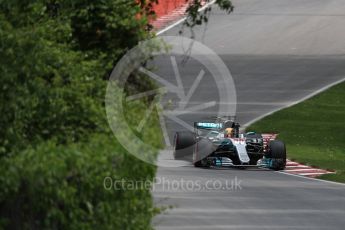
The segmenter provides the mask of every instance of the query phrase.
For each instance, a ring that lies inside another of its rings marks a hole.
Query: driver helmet
[[[234,137],[234,129],[232,128],[226,128],[225,131],[224,136],[226,137],[230,137],[230,138]]]

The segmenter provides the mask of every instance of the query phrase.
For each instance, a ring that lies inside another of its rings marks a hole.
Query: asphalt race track
[[[203,42],[220,56],[230,70],[234,81],[237,93],[237,111],[238,121],[245,124],[265,114],[295,102],[332,83],[345,78],[345,0],[237,0],[233,2],[236,8],[234,13],[229,16],[213,7],[212,15],[208,26],[196,29],[196,39]],[[200,169],[192,167],[189,162],[171,160],[172,158],[165,160],[178,167],[159,167],[157,175],[158,182],[153,190],[156,206],[172,206],[173,208],[156,217],[153,224],[158,229],[345,229],[345,185],[298,177],[261,169],[242,170],[234,169]],[[189,103],[199,104],[212,90],[216,90],[211,78],[204,78],[201,86],[206,91],[192,98]],[[185,122],[202,119],[208,111],[185,117]],[[180,128],[167,121],[168,132],[172,133]],[[162,35],[177,35],[180,27],[176,27]],[[187,68],[193,73],[194,64],[190,64]],[[188,88],[192,82],[187,80],[183,83]],[[169,71],[163,67],[163,71],[169,79]],[[185,36],[189,36],[188,31],[184,31]],[[174,180],[178,185],[173,185]]]

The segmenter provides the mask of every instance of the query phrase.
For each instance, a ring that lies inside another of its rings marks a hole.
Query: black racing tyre
[[[206,168],[210,166],[209,165],[207,161],[205,160],[207,159],[204,159],[193,163],[194,165],[194,167],[202,167]]]
[[[196,142],[194,146],[193,157],[193,165],[196,167],[202,167],[206,168],[210,167],[210,163],[207,158],[213,151],[213,146],[211,142],[208,139],[204,138],[199,138],[197,144]]]
[[[186,156],[194,154],[193,153],[193,147],[195,143],[195,135],[193,132],[185,131],[179,131],[181,132],[176,132],[174,138],[174,144],[173,151],[174,159],[180,159]]]
[[[245,134],[245,137],[248,138],[255,138],[262,139],[262,134],[258,133],[249,133]]]
[[[269,142],[269,151],[266,157],[271,158],[272,160],[272,162],[270,166],[270,169],[277,170],[282,170],[285,168],[286,164],[286,148],[284,142],[283,142],[279,140],[274,140]]]
[[[250,159],[250,163],[248,164],[253,165],[257,165],[258,159]]]

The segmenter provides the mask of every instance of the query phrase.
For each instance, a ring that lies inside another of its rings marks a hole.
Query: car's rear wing
[[[203,122],[194,122],[194,128],[199,129],[215,130],[219,130],[223,128],[223,123],[215,122],[204,121],[206,122],[201,121]]]

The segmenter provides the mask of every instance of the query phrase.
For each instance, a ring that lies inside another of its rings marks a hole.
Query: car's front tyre
[[[285,143],[279,140],[274,140],[269,142],[269,150],[266,156],[266,157],[271,159],[271,162],[269,168],[275,170],[282,170],[285,168],[286,164],[286,150]]]

